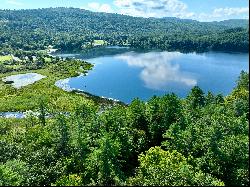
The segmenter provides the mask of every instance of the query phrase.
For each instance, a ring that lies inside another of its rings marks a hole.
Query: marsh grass
[[[72,71],[64,71],[68,68],[61,67],[61,71],[54,71],[54,69],[51,65],[50,67],[44,69],[36,70],[31,70],[19,72],[15,72],[0,74],[0,111],[4,112],[11,111],[21,111],[34,110],[39,107],[39,100],[43,99],[52,107],[57,111],[69,111],[73,110],[76,105],[82,103],[87,103],[91,105],[94,104],[92,100],[88,99],[82,95],[64,91],[61,89],[55,86],[55,81],[77,75],[74,70],[76,70],[76,66]],[[19,89],[13,88],[11,85],[3,83],[2,78],[4,77],[17,74],[22,73],[38,73],[47,77],[30,85],[23,87]],[[87,63],[84,69],[86,71],[92,68]]]

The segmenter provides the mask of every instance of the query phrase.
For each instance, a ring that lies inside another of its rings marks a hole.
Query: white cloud
[[[240,8],[219,8],[215,9],[214,8],[213,15],[218,16],[227,16],[236,15],[245,14],[249,14],[249,7],[242,7]]]
[[[202,21],[207,21],[220,20],[224,20],[232,18],[236,16],[242,15],[243,17],[243,14],[245,19],[249,19],[249,7],[233,7],[229,8],[228,7],[224,8],[215,8],[211,14],[202,13],[197,15],[196,18]]]
[[[159,18],[164,17],[175,17],[182,18],[195,19],[201,21],[208,21],[221,20],[230,19],[239,16],[246,18],[249,18],[248,13],[249,15],[249,7],[236,7],[216,8],[210,13],[195,13],[188,10],[188,5],[180,0],[114,0],[114,4],[118,9],[118,13],[134,16],[143,17],[155,17]]]
[[[216,8],[210,13],[195,13],[188,10],[188,5],[180,0],[113,0],[114,9],[112,9],[111,5],[107,4],[103,4],[95,2],[88,3],[87,7],[82,7],[82,8],[93,11],[98,12],[116,13],[133,16],[142,17],[154,17],[158,18],[167,17],[176,17],[186,19],[193,19],[201,21],[217,21],[235,18],[236,16],[244,18],[249,19],[249,7],[236,7]],[[14,0],[9,0],[10,2],[19,4]]]
[[[157,18],[164,17],[173,17],[187,18],[191,17],[195,14],[187,11],[188,5],[179,0],[115,0],[113,4],[119,8],[119,13],[127,15],[137,16],[144,17],[159,17]]]
[[[15,0],[9,0],[5,2],[8,4],[9,4],[17,6],[22,6],[24,4]]]
[[[101,12],[112,13],[113,11],[110,5],[108,4],[102,4],[95,2],[91,2],[93,3],[88,3],[88,7],[86,8],[84,8],[92,11]]]
[[[179,64],[173,64],[170,62],[182,56],[182,53],[165,52],[157,53],[153,52],[142,54],[137,54],[132,52],[130,53],[126,53],[115,57],[126,62],[129,66],[142,68],[140,75],[141,80],[143,81],[146,87],[157,90],[164,90],[168,88],[170,84],[174,82],[180,84],[184,86],[191,87],[195,86],[197,84],[197,80],[193,76],[188,73],[190,72],[185,72],[181,70]]]

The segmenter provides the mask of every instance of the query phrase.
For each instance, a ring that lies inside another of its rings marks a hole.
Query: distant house
[[[59,49],[49,49],[49,51],[47,52],[51,53],[55,52]]]
[[[36,56],[32,56],[34,62],[35,60],[36,62],[37,58]]]
[[[54,49],[52,45],[50,45],[47,47],[48,51],[49,54],[57,51],[59,49]]]

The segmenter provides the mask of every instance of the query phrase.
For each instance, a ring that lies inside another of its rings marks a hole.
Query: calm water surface
[[[67,57],[68,56],[83,59],[95,65],[93,69],[87,74],[89,75],[66,79],[60,87],[75,89],[79,89],[100,96],[117,99],[126,103],[130,103],[133,99],[137,97],[145,101],[155,95],[162,95],[173,92],[181,97],[185,97],[193,86],[197,85],[201,87],[206,94],[209,90],[216,94],[221,94],[226,95],[230,93],[235,86],[235,82],[242,69],[248,71],[249,67],[249,54],[240,54],[220,53],[212,52],[200,54],[192,53],[185,54],[178,52],[139,52],[129,50],[120,52],[108,53],[102,53],[92,58],[88,55],[84,54],[61,54],[57,56]]]

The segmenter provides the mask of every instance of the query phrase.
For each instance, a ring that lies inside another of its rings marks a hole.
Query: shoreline
[[[67,91],[69,92],[85,96],[88,98],[92,99],[95,103],[100,104],[101,104],[108,105],[106,104],[117,105],[127,106],[129,105],[119,100],[113,98],[109,98],[102,96],[98,96],[82,90],[76,89],[72,89],[71,91]]]

